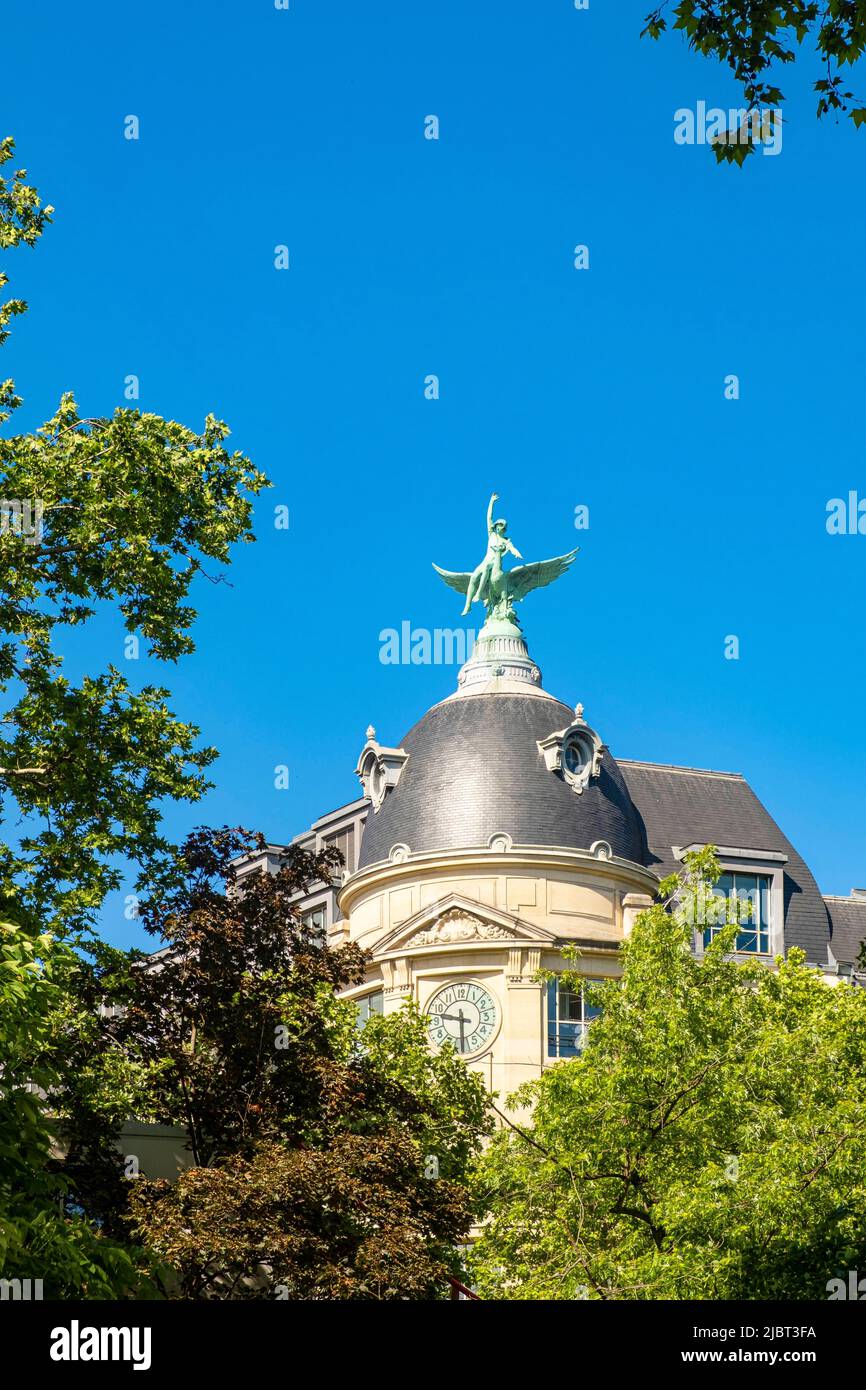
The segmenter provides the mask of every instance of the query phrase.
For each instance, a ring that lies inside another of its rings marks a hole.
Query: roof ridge
[[[737,772],[733,772],[662,763],[656,763],[645,760],[623,758],[617,757],[616,761],[619,766],[631,766],[687,774],[746,781],[744,774]]]

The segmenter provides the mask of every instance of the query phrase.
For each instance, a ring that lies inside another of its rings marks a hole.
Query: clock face
[[[433,995],[427,1006],[428,1037],[438,1048],[449,1042],[459,1054],[467,1056],[484,1050],[493,1039],[498,1029],[500,1020],[499,1006],[488,989],[477,982],[465,981],[445,986]]]

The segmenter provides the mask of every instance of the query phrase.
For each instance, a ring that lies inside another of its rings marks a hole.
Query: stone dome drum
[[[402,740],[401,750],[406,756],[397,782],[367,816],[358,869],[388,860],[395,845],[406,845],[412,854],[486,847],[497,833],[508,834],[514,846],[559,847],[589,851],[597,841],[607,841],[614,855],[642,865],[646,861],[643,826],[615,760],[605,748],[596,774],[589,778],[579,795],[560,771],[550,770],[538,743],[575,723],[574,710],[536,688],[525,693],[484,693],[452,697],[431,708]]]

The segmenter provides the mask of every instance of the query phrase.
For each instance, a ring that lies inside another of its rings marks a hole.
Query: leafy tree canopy
[[[260,837],[229,830],[195,832],[183,848],[185,883],[142,904],[143,921],[159,938],[161,951],[147,962],[101,953],[91,966],[87,991],[119,1008],[99,1018],[99,1039],[87,1032],[90,1079],[85,1093],[72,1067],[59,1105],[74,1141],[67,1157],[81,1203],[113,1230],[122,1229],[129,1207],[135,1236],[172,1273],[165,1286],[185,1297],[265,1297],[397,1299],[442,1297],[461,1266],[456,1246],[467,1237],[474,1213],[468,1190],[468,1171],[489,1124],[484,1086],[451,1051],[431,1054],[421,1018],[412,1010],[370,1020],[359,1038],[356,1006],[336,993],[363,981],[365,955],[353,944],[331,948],[297,912],[298,897],[320,880],[330,880],[340,859],[334,850],[312,855],[289,846],[278,872],[236,875],[235,857],[263,846]],[[193,1166],[175,1183],[123,1180],[116,1152],[114,1190],[109,1182],[111,1135],[96,1115],[95,1098],[116,1090],[119,1081],[129,1086],[128,1103],[140,1117],[182,1126],[188,1134]]]
[[[198,730],[171,713],[167,689],[153,685],[136,692],[114,664],[107,664],[74,683],[64,672],[63,645],[102,608],[111,609],[157,660],[172,661],[192,649],[190,586],[208,562],[226,563],[233,542],[251,540],[252,498],[266,482],[243,455],[226,450],[227,427],[209,415],[201,432],[136,410],[116,410],[111,418],[83,418],[71,395],[63,395],[53,417],[37,431],[0,437],[0,1195],[0,1276],[42,1279],[50,1297],[105,1297],[142,1290],[139,1259],[118,1216],[118,1155],[99,1139],[124,1119],[150,1084],[146,1063],[113,1049],[101,1051],[100,984],[94,970],[107,971],[118,955],[95,943],[99,964],[89,968],[60,936],[89,928],[107,892],[121,883],[123,858],[138,865],[143,880],[153,887],[177,873],[177,852],[160,834],[163,798],[193,801],[202,796],[214,750],[198,746]],[[0,140],[0,251],[34,246],[52,217],[21,169],[3,176],[15,152],[12,140]],[[0,424],[7,424],[21,403],[11,379],[0,383]],[[19,298],[0,303],[0,345],[26,306]],[[65,1113],[68,1130],[59,1148],[56,1120]]]
[[[226,449],[227,427],[209,415],[201,432],[138,410],[117,409],[111,418],[84,418],[68,393],[41,429],[0,439],[0,812],[9,831],[0,847],[0,897],[9,915],[43,925],[82,927],[91,923],[106,893],[121,883],[120,857],[139,865],[144,883],[171,869],[172,850],[160,833],[162,799],[198,800],[209,785],[204,773],[216,751],[198,746],[198,729],[171,713],[167,689],[152,684],[136,692],[117,666],[110,663],[75,683],[64,674],[62,645],[70,630],[83,627],[102,606],[113,608],[154,658],[169,662],[192,650],[191,626],[196,615],[188,600],[192,580],[212,562],[226,564],[233,542],[251,540],[252,498],[267,482],[242,454]],[[0,177],[0,249],[35,243],[51,216],[20,169],[8,179]],[[11,380],[0,386],[0,418],[6,419],[20,403]],[[0,342],[7,336],[9,320],[27,307],[18,299],[0,308]],[[13,143],[0,142],[0,168],[13,157]]]
[[[817,113],[820,118],[830,112],[846,114],[858,128],[866,119],[866,107],[850,89],[844,70],[856,64],[866,50],[866,0],[740,0],[666,0],[647,15],[642,36],[658,39],[668,26],[684,34],[691,50],[725,63],[742,86],[746,108],[781,108],[786,97],[772,79],[774,66],[795,63],[798,48],[809,42],[814,48],[819,73],[813,85],[818,95]],[[751,141],[717,141],[713,147],[717,160],[740,163],[755,149]]]
[[[794,950],[774,968],[729,958],[738,924],[724,927],[699,959],[690,951],[694,912],[659,904],[640,916],[623,950],[622,980],[589,987],[590,1001],[602,1006],[580,1058],[558,1062],[517,1094],[518,1103],[534,1107],[528,1127],[499,1133],[481,1163],[481,1177],[493,1214],[476,1251],[476,1276],[483,1294],[516,1299],[826,1299],[828,1280],[866,1266],[866,992],[843,983],[833,987],[805,965],[802,952]],[[682,880],[670,879],[662,889],[693,906],[718,870],[705,856],[697,857]]]
[[[57,1133],[46,1117],[45,1098],[59,1093],[68,1084],[66,1067],[71,1060],[61,1042],[72,1034],[72,1018],[86,1032],[96,1017],[77,1008],[67,983],[79,968],[78,958],[69,946],[46,935],[35,938],[16,923],[0,921],[0,1278],[42,1281],[45,1298],[113,1298],[124,1294],[141,1297],[156,1289],[148,1280],[143,1258],[125,1238],[114,1241],[76,1209],[72,1209],[68,1179],[58,1171]]]

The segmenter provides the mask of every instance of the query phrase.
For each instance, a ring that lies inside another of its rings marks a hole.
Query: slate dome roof
[[[362,840],[359,869],[387,859],[395,844],[406,844],[413,853],[454,850],[484,846],[496,832],[507,832],[514,844],[589,849],[598,839],[608,841],[615,855],[644,864],[646,851],[643,826],[615,760],[605,747],[600,773],[579,796],[558,774],[548,770],[536,742],[574,722],[574,711],[547,695],[493,693],[446,700],[430,709],[400,743],[408,755],[397,786],[388,791],[378,813],[369,812]]]

